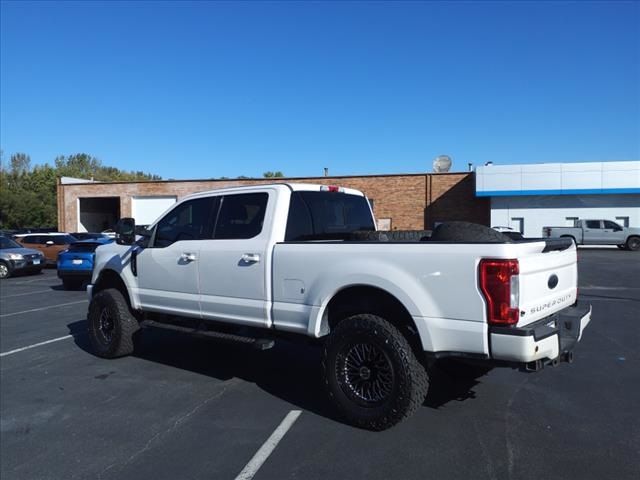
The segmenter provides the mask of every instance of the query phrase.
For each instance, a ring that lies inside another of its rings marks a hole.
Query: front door
[[[623,229],[620,225],[615,222],[608,220],[603,220],[604,228],[604,234],[606,237],[607,243],[612,244],[624,244],[626,240],[626,235]]]
[[[142,308],[151,311],[195,317],[200,317],[198,277],[201,249],[204,239],[210,237],[213,198],[209,197],[190,200],[179,204],[159,221],[151,238],[149,247],[140,250],[137,255],[138,294]]]
[[[201,295],[200,299],[203,318],[259,327],[268,326],[267,310],[268,306],[266,276],[270,270],[267,264],[267,243],[268,229],[262,227],[268,203],[269,194],[265,192],[258,193],[232,194],[222,197],[213,239],[202,243],[199,266],[200,290]]]

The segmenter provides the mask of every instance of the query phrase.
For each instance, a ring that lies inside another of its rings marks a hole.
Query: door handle
[[[193,253],[189,253],[185,252],[180,256],[180,260],[184,261],[185,262],[192,262],[197,260],[197,256]]]
[[[246,253],[242,255],[241,260],[246,263],[258,263],[260,260],[260,255],[255,253]]]

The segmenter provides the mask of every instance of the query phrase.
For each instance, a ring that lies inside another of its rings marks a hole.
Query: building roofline
[[[186,179],[180,180],[176,179],[160,180],[114,181],[80,183],[66,184],[61,184],[64,186],[85,186],[90,185],[97,186],[102,185],[125,184],[149,184],[184,183],[207,182],[222,182],[245,181],[271,181],[277,183],[301,183],[299,180],[306,180],[302,183],[311,183],[306,181],[320,180],[341,179],[366,178],[410,177],[424,177],[432,175],[444,176],[449,175],[457,175],[472,174],[473,172],[464,171],[466,172],[435,172],[413,173],[379,174],[350,175],[336,176],[318,176],[310,177],[306,176],[298,177],[275,177],[267,178],[263,177],[212,179]]]

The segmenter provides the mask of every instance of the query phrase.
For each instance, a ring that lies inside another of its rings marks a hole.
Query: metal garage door
[[[159,196],[155,197],[148,196],[144,197],[132,197],[132,215],[135,220],[137,225],[147,225],[151,224],[167,209],[176,202],[177,197],[173,196]]]

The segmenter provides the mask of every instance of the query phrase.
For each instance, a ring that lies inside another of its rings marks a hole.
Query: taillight
[[[480,287],[487,303],[487,313],[488,323],[492,325],[516,325],[519,319],[519,267],[518,260],[512,259],[505,260],[497,259],[482,259],[479,265]]]
[[[329,185],[325,186],[321,186],[320,189],[321,191],[334,192],[342,192],[345,190],[344,189],[338,186],[332,185]]]

